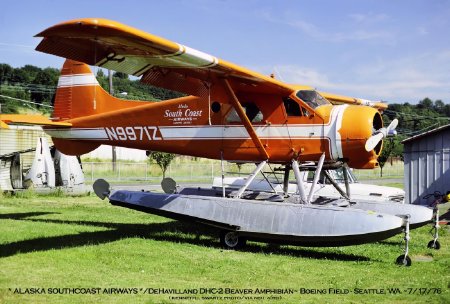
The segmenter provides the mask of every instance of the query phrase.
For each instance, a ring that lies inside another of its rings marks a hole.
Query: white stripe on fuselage
[[[270,125],[254,126],[256,133],[260,139],[274,140],[275,139],[300,139],[304,140],[313,139],[327,139],[330,144],[330,154],[334,159],[343,158],[341,139],[339,132],[342,125],[342,120],[345,109],[348,105],[339,105],[332,108],[330,122],[324,125],[318,124],[308,124]],[[154,136],[140,136],[140,133],[135,133],[149,128],[158,129],[161,135],[161,140],[222,140],[251,140],[251,138],[243,125],[224,125],[212,126],[205,125],[201,126],[130,126],[132,133],[121,132],[120,140],[128,141],[147,140],[152,140]],[[74,128],[64,129],[48,129],[44,130],[52,137],[74,140],[111,140],[108,136],[105,128]],[[111,129],[119,128],[124,129],[124,127],[111,127]],[[133,138],[129,138],[130,133]]]
[[[44,129],[46,133],[52,137],[64,139],[77,140],[109,140],[106,131],[102,128],[74,128],[64,129]]]

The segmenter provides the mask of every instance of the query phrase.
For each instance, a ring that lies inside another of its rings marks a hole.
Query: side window
[[[302,113],[299,104],[290,98],[288,97],[286,97],[282,99],[286,110],[287,116],[302,116]]]
[[[235,122],[241,122],[241,120],[234,108],[231,108],[231,109],[226,118],[226,122],[230,123]]]
[[[254,123],[262,122],[263,120],[263,115],[259,108],[254,103],[248,102],[250,103],[243,103],[242,106],[249,120]],[[241,120],[238,115],[234,108],[232,108],[228,114],[226,118],[227,123],[237,122],[241,122]]]

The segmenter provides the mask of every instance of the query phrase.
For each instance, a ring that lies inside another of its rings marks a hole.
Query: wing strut
[[[234,92],[229,83],[227,79],[223,79],[226,90],[229,95],[232,104],[237,113],[254,143],[264,160],[268,160],[269,156],[267,152],[262,143],[257,135],[255,130],[252,125]]]

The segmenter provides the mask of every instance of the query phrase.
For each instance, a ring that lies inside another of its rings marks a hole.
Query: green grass
[[[113,206],[94,197],[59,197],[28,195],[24,197],[0,196],[0,303],[210,303],[260,303],[260,300],[201,300],[201,295],[194,296],[199,300],[171,300],[169,294],[143,294],[141,288],[193,289],[208,288],[233,288],[264,289],[291,288],[296,291],[294,295],[281,295],[281,299],[271,300],[264,294],[264,303],[449,303],[450,236],[447,225],[440,232],[442,248],[438,251],[427,249],[426,245],[431,238],[428,226],[412,231],[410,251],[414,264],[408,268],[394,265],[395,258],[402,252],[401,235],[379,243],[336,248],[314,248],[283,246],[278,247],[260,243],[250,243],[243,251],[228,251],[220,248],[216,229],[167,219]],[[14,293],[15,288],[77,288],[115,288],[137,288],[138,295],[118,295],[100,294],[78,295],[64,294],[19,295]],[[328,293],[329,288],[348,289],[360,288],[364,290],[375,289],[399,288],[403,291],[401,295],[383,294],[374,295],[360,294],[337,295]],[[409,294],[407,288],[440,288],[443,293],[425,295]],[[326,289],[327,294],[301,294],[297,291],[302,288]]]

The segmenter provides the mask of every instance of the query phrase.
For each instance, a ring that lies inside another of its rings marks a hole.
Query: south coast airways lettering
[[[152,141],[163,140],[158,134],[158,127],[152,126],[131,126],[129,127],[105,127],[105,130],[109,139],[112,140],[122,140],[137,141],[141,141],[145,140]]]
[[[170,110],[166,110],[165,109],[163,118],[168,118],[168,120],[172,121],[173,124],[190,124],[197,119],[202,116],[202,114],[203,110],[193,110],[188,107],[188,105],[184,104],[180,104],[177,109],[177,110],[174,111]]]

